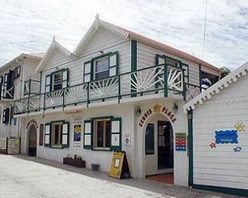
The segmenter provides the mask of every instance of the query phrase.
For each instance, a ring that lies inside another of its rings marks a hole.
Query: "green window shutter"
[[[7,108],[3,110],[3,123],[7,125],[9,122],[9,118],[10,114],[9,116],[10,111],[9,113],[9,108]]]
[[[181,67],[184,71],[184,83],[188,84],[189,82],[189,66],[187,64],[183,63],[181,63]]]
[[[46,123],[45,126],[45,139],[44,146],[46,147],[50,147],[51,143],[51,135],[50,137],[51,131],[51,124],[50,123]]]
[[[113,52],[115,53],[111,53],[109,56],[109,77],[118,75],[119,64],[118,61],[119,63],[118,56],[118,52]]]
[[[93,134],[92,127],[92,121],[90,120],[85,120],[84,123],[84,149],[92,149],[92,132]]]
[[[63,148],[67,148],[69,147],[70,133],[69,134],[70,128],[70,123],[68,122],[64,122],[62,128],[62,146]]]
[[[121,151],[121,126],[122,128],[121,122],[121,118],[112,118],[111,121],[111,150],[117,151]]]
[[[13,85],[13,71],[11,70],[10,69],[8,74],[7,81],[7,89],[10,89]]]
[[[90,82],[92,78],[92,61],[88,61],[84,63],[83,74],[83,79],[84,77],[83,82],[87,83],[85,82]]]
[[[62,81],[63,79],[62,84],[62,88],[65,88],[69,86],[69,69],[68,68],[64,70],[63,71],[63,78]]]
[[[52,91],[51,90],[51,75],[47,75],[45,78],[45,93]]]

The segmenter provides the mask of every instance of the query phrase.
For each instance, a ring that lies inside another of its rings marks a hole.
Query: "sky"
[[[46,51],[52,41],[53,37],[61,44],[72,52],[80,41],[95,19],[96,13],[103,20],[130,30],[178,49],[204,60],[218,67],[227,67],[232,70],[237,68],[248,60],[248,0],[0,0],[0,67],[22,53]]]

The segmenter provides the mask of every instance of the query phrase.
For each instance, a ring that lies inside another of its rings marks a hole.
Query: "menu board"
[[[19,154],[20,146],[20,139],[18,138],[8,138],[8,154]]]

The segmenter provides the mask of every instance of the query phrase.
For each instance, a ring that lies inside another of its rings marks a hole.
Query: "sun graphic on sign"
[[[161,105],[157,104],[156,103],[153,107],[154,113],[159,113],[161,108]]]
[[[242,123],[237,123],[235,126],[236,130],[239,132],[245,132],[245,125]]]

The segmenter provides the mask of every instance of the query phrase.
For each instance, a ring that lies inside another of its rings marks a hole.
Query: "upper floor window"
[[[179,67],[183,69],[184,73],[184,83],[188,84],[189,82],[189,66],[186,64],[181,62],[181,61],[174,59],[170,57],[164,56],[166,55],[161,55],[157,54],[156,57],[156,63],[157,65],[161,65],[166,64],[173,67]],[[164,69],[160,70],[159,74],[160,76],[163,75],[163,70]]]
[[[108,57],[104,57],[104,58],[99,59],[94,62],[94,80],[98,80],[103,79],[109,77],[109,69],[108,67],[109,63],[109,59]]]
[[[52,90],[58,90],[62,89],[63,85],[62,87],[63,81],[63,73],[61,70],[60,72],[54,73],[52,77]]]
[[[89,82],[92,80],[101,80],[109,77],[116,76],[118,73],[118,52],[113,52],[106,54],[105,54],[101,56],[97,57],[94,58],[89,61],[86,62],[85,61],[83,70],[84,82]]]
[[[60,90],[64,88],[68,87],[69,83],[69,72],[68,67],[67,69],[63,69],[52,73],[46,76],[45,83],[45,92],[56,91],[56,90]]]
[[[15,79],[19,77],[20,77],[21,67],[22,66],[19,66],[15,68],[13,72],[13,78]]]
[[[13,71],[11,70],[9,70],[9,72],[4,74],[3,78],[1,78],[2,85],[1,90],[1,96],[4,98],[13,99],[14,97],[14,88],[13,81],[14,83],[13,76]]]

